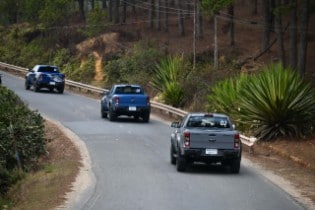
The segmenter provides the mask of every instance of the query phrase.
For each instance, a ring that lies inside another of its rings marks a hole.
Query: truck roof
[[[134,87],[142,87],[140,85],[136,84],[116,84],[115,87],[123,87],[127,86]]]
[[[225,117],[230,118],[225,114],[219,113],[215,113],[201,112],[193,112],[188,114],[191,116],[201,116],[210,115],[214,117]]]

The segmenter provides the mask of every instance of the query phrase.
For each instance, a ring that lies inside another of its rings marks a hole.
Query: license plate
[[[57,83],[53,82],[49,82],[50,85],[55,85]]]
[[[218,150],[216,149],[206,149],[205,154],[208,155],[217,155],[218,154]]]
[[[129,111],[136,111],[136,107],[132,106],[130,106],[129,109]]]

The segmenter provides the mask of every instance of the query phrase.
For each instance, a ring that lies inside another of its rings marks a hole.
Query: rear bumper
[[[122,106],[124,107],[118,106],[120,107],[115,107],[115,110],[114,111],[116,115],[125,115],[134,116],[146,114],[150,114],[150,110],[151,110],[150,106],[145,107],[143,106],[137,106],[135,110],[130,110],[130,107],[128,106]]]
[[[64,82],[52,82],[54,83],[49,82],[45,82],[41,81],[43,82],[37,82],[36,85],[41,88],[62,88],[66,85],[65,84]]]
[[[239,149],[218,149],[218,153],[214,155],[209,155],[205,153],[205,149],[195,148],[192,148],[188,149],[182,149],[181,151],[181,155],[187,159],[193,161],[212,162],[217,162],[234,159],[240,158],[241,154],[241,150]]]

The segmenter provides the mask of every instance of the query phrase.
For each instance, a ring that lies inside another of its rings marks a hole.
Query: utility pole
[[[215,14],[214,17],[214,68],[217,69],[218,69],[218,50],[217,35],[217,14]]]

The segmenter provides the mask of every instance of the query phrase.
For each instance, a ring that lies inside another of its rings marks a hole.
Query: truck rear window
[[[116,94],[143,94],[143,92],[141,88],[139,87],[126,86],[124,87],[117,87],[115,91]]]
[[[202,116],[201,116],[191,116],[188,121],[187,123],[187,127],[192,127],[217,128],[230,128],[230,124],[227,118],[223,117]]]

